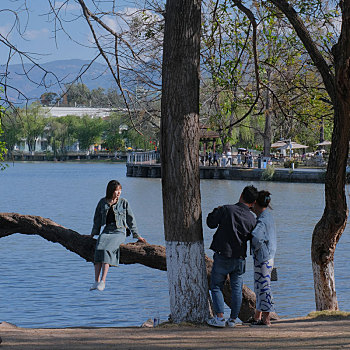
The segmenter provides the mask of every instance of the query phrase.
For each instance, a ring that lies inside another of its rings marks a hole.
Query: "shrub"
[[[297,161],[286,160],[284,163],[284,168],[292,168],[292,163],[294,163],[294,168],[298,168],[299,164],[299,162]]]
[[[275,172],[275,167],[271,165],[268,165],[266,168],[262,173],[261,179],[265,181],[267,181],[272,180]]]

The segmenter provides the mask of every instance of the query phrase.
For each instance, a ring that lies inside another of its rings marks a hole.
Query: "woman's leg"
[[[107,263],[102,263],[102,273],[101,280],[104,282],[106,282],[106,279],[109,268],[110,265]]]
[[[271,324],[270,319],[270,312],[262,312],[262,320],[265,324],[269,325]]]
[[[265,323],[270,323],[270,312],[274,311],[274,305],[273,298],[271,290],[271,273],[273,266],[273,259],[267,261],[260,264],[254,259],[254,291],[256,295],[256,310],[254,318],[257,320],[262,318]]]
[[[260,320],[262,316],[262,312],[259,310],[255,310],[254,320],[255,319],[256,320]]]
[[[102,263],[96,263],[94,264],[95,276],[95,281],[98,282],[100,281],[100,274],[102,266]]]

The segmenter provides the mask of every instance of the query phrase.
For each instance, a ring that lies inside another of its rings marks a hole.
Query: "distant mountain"
[[[41,64],[44,70],[27,63],[23,65],[19,64],[11,65],[8,68],[9,73],[7,77],[7,84],[14,88],[7,91],[13,101],[17,101],[22,99],[16,90],[21,91],[24,95],[32,100],[38,100],[44,92],[52,92],[61,93],[65,83],[70,83],[75,80],[77,76],[87,68],[90,63],[88,60],[72,59],[70,60],[61,60],[53,61]],[[78,81],[84,83],[90,90],[99,87],[106,88],[116,88],[116,84],[106,65],[96,62],[94,62]],[[0,66],[0,77],[4,71],[4,66]],[[59,85],[58,80],[61,81]]]

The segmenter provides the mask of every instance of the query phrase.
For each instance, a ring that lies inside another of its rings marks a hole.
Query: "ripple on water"
[[[162,320],[166,320],[169,313],[169,300],[166,273],[150,269],[140,265],[124,265],[110,270],[107,286],[103,293],[88,291],[93,279],[93,266],[58,244],[52,244],[39,237],[15,234],[1,239],[0,254],[2,265],[2,277],[0,287],[0,321],[7,321],[23,327],[126,326],[138,326],[159,312]],[[124,196],[128,199],[136,216],[140,232],[150,243],[164,245],[161,191],[160,179],[127,178],[124,164],[30,163],[17,163],[0,173],[1,195],[0,199],[1,211],[35,215],[47,217],[64,226],[85,234],[90,234],[93,213],[97,202],[104,194],[106,184],[111,179],[115,178],[122,182]],[[272,284],[277,313],[283,317],[303,316],[314,309],[313,279],[310,258],[311,237],[314,226],[322,214],[324,203],[324,186],[320,184],[299,184],[254,182],[259,189],[268,189],[272,194],[272,205],[278,233],[278,248],[276,259],[280,281]],[[214,231],[206,227],[205,218],[217,205],[237,202],[241,191],[247,183],[243,181],[202,180],[201,187],[205,251],[211,257],[209,247]],[[349,232],[347,227],[338,245],[335,256],[337,295],[341,309],[350,311],[348,270]],[[252,259],[248,257],[244,282],[253,289]]]

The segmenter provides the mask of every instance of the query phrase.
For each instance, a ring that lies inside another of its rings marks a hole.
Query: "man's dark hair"
[[[257,188],[251,185],[252,186],[247,186],[243,189],[242,194],[242,198],[246,203],[250,204],[256,201],[256,200],[258,196],[258,192]]]

